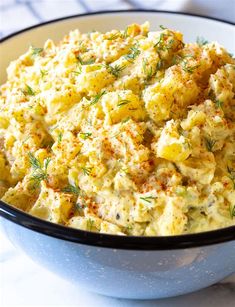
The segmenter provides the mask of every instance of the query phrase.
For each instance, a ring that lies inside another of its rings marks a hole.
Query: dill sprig
[[[223,102],[221,100],[217,99],[214,101],[216,108],[221,108],[222,110],[223,106]]]
[[[157,198],[152,196],[149,196],[145,197],[140,197],[141,200],[143,200],[148,203],[152,203],[152,199],[153,200]]]
[[[167,38],[167,35],[165,33],[161,33],[159,37],[157,42],[155,43],[154,48],[158,49],[160,51],[165,51],[171,49],[174,43],[174,39],[172,37],[169,41]]]
[[[90,167],[91,168],[81,167],[82,170],[84,175],[90,176],[89,175],[91,174],[92,168]]]
[[[165,61],[160,59],[157,64],[156,67],[156,69],[157,71],[163,69],[165,64]]]
[[[48,73],[48,71],[44,70],[43,71],[41,68],[40,73],[42,80]]]
[[[82,204],[80,203],[76,203],[75,206],[75,211],[76,209],[79,213],[80,215],[87,206],[84,201],[84,199],[82,199]]]
[[[235,169],[231,169],[233,168],[229,166],[227,166],[227,170],[229,175],[229,177],[231,180],[233,184],[234,190],[235,188]]]
[[[177,128],[177,130],[179,134],[180,135],[184,135],[184,131],[182,127],[179,125]]]
[[[33,47],[31,47],[32,49],[32,55],[35,56],[41,55],[41,53],[42,53],[44,49],[43,48],[39,48],[31,46]]]
[[[130,100],[125,99],[121,99],[120,95],[119,97],[118,95],[118,102],[117,107],[121,107],[125,105],[130,103]]]
[[[62,132],[59,132],[58,137],[58,143],[60,144],[62,140],[63,134]]]
[[[90,217],[87,221],[87,229],[88,231],[92,231],[93,226],[94,228],[94,222],[95,224],[94,219],[93,221]]]
[[[164,47],[168,50],[171,49],[174,43],[174,39],[170,39],[168,43],[167,41],[167,45]]]
[[[87,45],[86,47],[82,41],[80,41],[79,46],[79,51],[83,53],[90,51],[89,50],[87,47]]]
[[[206,147],[209,152],[213,152],[213,148],[216,143],[216,140],[214,140],[208,137],[205,137],[205,143]]]
[[[165,48],[164,43],[164,39],[166,36],[166,34],[162,33],[161,33],[159,37],[157,42],[155,43],[154,48],[158,48],[160,50],[164,50]]]
[[[106,91],[102,91],[102,92],[96,95],[92,100],[89,105],[90,105],[90,106],[95,104],[98,103],[98,102],[103,95],[106,94]]]
[[[129,121],[130,119],[130,117],[128,117],[124,119],[121,121],[121,124],[123,124]]]
[[[72,74],[79,75],[82,73],[82,67],[80,66],[79,65],[78,70],[74,71],[71,71]]]
[[[140,51],[137,47],[136,44],[134,47],[133,45],[130,49],[130,52],[126,55],[124,57],[125,59],[131,62],[133,62],[140,53]]]
[[[48,157],[48,159],[47,157],[44,161],[44,168],[46,172],[48,167],[48,166],[51,160],[52,159]]]
[[[28,85],[26,83],[25,88],[26,89],[22,91],[24,95],[34,96],[35,94],[34,90]]]
[[[230,205],[230,215],[232,219],[235,217],[235,203],[234,205]]]
[[[109,38],[108,36],[107,40],[114,40],[120,37],[120,33],[119,32],[115,32],[117,33],[113,33]]]
[[[183,61],[182,64],[182,68],[185,72],[192,73],[193,73],[195,69],[199,67],[200,65],[189,66],[187,62],[188,61]]]
[[[121,37],[125,39],[126,38],[130,35],[128,35],[129,26],[127,26],[123,33],[122,32]]]
[[[75,184],[76,185],[68,184],[69,185],[62,189],[62,192],[69,193],[79,196],[81,192],[81,189]]]
[[[39,169],[43,168],[42,167],[40,161],[31,153],[29,153],[29,161],[31,165],[34,170]]]
[[[144,58],[142,65],[143,71],[146,76],[146,82],[150,81],[154,74],[154,72],[152,66],[149,67],[149,64],[147,60],[145,59]]]
[[[120,102],[116,105],[119,107],[121,107],[131,102],[128,100],[120,100]]]
[[[209,43],[205,38],[201,37],[198,36],[196,40],[196,42],[199,46],[203,46]]]
[[[93,58],[91,58],[87,60],[86,61],[82,59],[80,55],[76,55],[76,57],[82,66],[83,65],[90,65],[94,63],[95,61],[95,59]]]
[[[184,64],[185,66],[187,62],[186,61],[187,58],[193,58],[193,55],[192,54],[188,54],[184,55],[177,54],[173,56],[172,61],[172,65],[175,65],[181,63],[179,62],[184,62]]]
[[[118,65],[110,66],[112,65],[107,65],[107,68],[109,72],[117,78],[119,77],[121,72],[126,68],[126,65]]]
[[[84,140],[85,140],[91,136],[93,134],[89,132],[85,132],[87,133],[80,133],[80,137]]]
[[[217,108],[221,108],[222,110],[223,106],[223,102],[221,100],[217,99],[214,92],[212,91],[214,90],[210,90],[208,94],[208,96],[214,103],[216,107]]]
[[[51,160],[50,158],[46,158],[44,161],[43,166],[40,162],[32,153],[29,153],[29,161],[33,170],[32,177],[31,175],[30,180],[34,182],[33,187],[36,188],[41,184],[39,183],[43,180],[47,180],[48,179],[48,175],[47,172],[48,166]]]
[[[64,189],[63,187],[62,192],[67,193],[69,193],[75,195],[77,197],[79,197],[77,201],[81,201],[81,203],[77,202],[78,203],[74,204],[74,209],[81,213],[86,206],[85,199],[84,200],[85,195],[84,193],[77,184],[71,185],[73,184],[68,184]]]
[[[127,234],[130,234],[134,227],[133,225],[129,224],[129,225],[125,227],[125,232],[127,232]]]

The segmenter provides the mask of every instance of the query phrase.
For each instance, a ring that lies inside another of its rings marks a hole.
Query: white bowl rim
[[[204,19],[212,20],[223,23],[231,25],[235,25],[232,21],[229,21],[222,19],[214,17],[210,17],[205,15],[199,14],[194,14],[185,12],[173,11],[164,10],[144,9],[131,9],[129,10],[116,10],[98,11],[79,14],[71,15],[59,18],[53,19],[40,23],[38,23],[29,27],[14,32],[0,39],[0,43],[10,39],[20,34],[31,30],[40,27],[53,23],[58,23],[56,22],[64,21],[70,19],[82,17],[96,15],[108,14],[127,13],[160,13],[165,13],[175,15],[181,15],[185,16],[196,17]]]

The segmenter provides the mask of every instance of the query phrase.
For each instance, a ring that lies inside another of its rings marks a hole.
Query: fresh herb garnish
[[[223,106],[223,102],[220,100],[216,99],[215,102],[216,109],[217,108],[221,108],[222,110]]]
[[[84,140],[85,140],[91,136],[93,134],[91,133],[88,132],[84,133],[80,133],[80,137]]]
[[[93,58],[91,58],[87,60],[86,61],[82,59],[80,55],[76,55],[76,57],[82,66],[83,65],[89,65],[94,63],[95,61],[95,59]]]
[[[133,225],[130,224],[130,226],[129,224],[126,228],[125,226],[125,230],[129,235],[133,229]]]
[[[174,43],[174,39],[170,39],[165,48],[168,50],[171,49]]]
[[[178,63],[183,59],[182,56],[177,54],[178,55],[174,55],[172,59],[172,65],[180,64]]]
[[[233,184],[234,190],[235,188],[235,170],[228,166],[227,165],[227,169],[229,176],[229,177],[231,180]]]
[[[79,187],[77,185],[73,185],[69,184],[69,185],[62,189],[62,192],[69,193],[71,193],[75,195],[79,196],[81,191]]]
[[[167,36],[165,33],[161,33],[159,37],[157,42],[155,43],[154,48],[156,48],[160,51],[163,51],[171,49],[174,43],[174,39],[170,39],[169,41],[166,39],[164,39],[168,37]]]
[[[72,71],[70,72],[76,75],[80,75],[82,72],[82,67],[80,66],[79,65],[78,70],[74,71]]]
[[[165,48],[164,43],[164,39],[166,36],[166,34],[162,33],[161,33],[159,37],[157,42],[155,43],[154,48],[158,48],[160,50],[164,50]]]
[[[153,202],[151,201],[157,198],[152,196],[148,196],[146,197],[140,197],[140,199],[145,201],[145,202],[149,203]]]
[[[42,167],[40,161],[35,157],[34,156],[32,153],[29,153],[29,160],[31,165],[34,170],[38,169],[42,169],[40,168]]]
[[[43,166],[40,162],[32,153],[29,153],[29,161],[33,170],[32,177],[31,175],[30,180],[34,182],[33,187],[36,188],[41,184],[39,183],[43,180],[47,180],[48,179],[48,175],[47,172],[48,166],[51,160],[50,158],[46,158],[44,161]]]
[[[118,31],[117,33],[113,33],[109,38],[106,39],[109,40],[114,40],[118,38],[119,36],[120,38],[120,34]]]
[[[203,46],[209,43],[205,38],[201,37],[198,36],[196,40],[196,42],[199,46]]]
[[[44,49],[42,48],[40,48],[32,47],[32,55],[35,56],[41,55],[41,53],[42,53]]]
[[[83,204],[77,203],[75,204],[75,208],[79,213],[83,212],[83,211],[86,206],[86,204],[82,203]]]
[[[185,187],[183,186],[178,186],[175,190],[175,192],[178,196],[182,197],[186,197],[187,193],[187,191]],[[176,170],[180,172],[176,164],[174,164],[174,165],[176,169]]]
[[[98,103],[98,102],[103,95],[106,94],[106,91],[104,91],[96,95],[90,103],[89,105],[94,105],[94,104]]]
[[[92,231],[92,229],[94,226],[94,220],[93,220],[89,218],[87,221],[87,229],[88,231]]]
[[[173,56],[172,63],[173,65],[178,64],[181,62],[185,62],[182,64],[186,65],[187,64],[186,59],[189,58],[193,58],[193,55],[191,54],[179,55],[181,54],[177,54]]]
[[[44,70],[41,69],[40,72],[41,78],[44,78],[48,73],[48,71]]]
[[[121,107],[131,102],[130,101],[130,100],[125,99],[121,99],[119,95],[118,97],[118,102],[117,107]]]
[[[125,39],[126,38],[129,36],[128,33],[129,26],[127,26],[123,33],[122,35],[121,33],[121,37]]]
[[[179,135],[184,135],[184,131],[182,127],[179,125],[177,128]]]
[[[185,72],[192,73],[193,73],[195,69],[199,67],[200,65],[189,66],[187,62],[185,61],[183,61],[182,64],[182,68]]]
[[[24,95],[34,96],[35,94],[34,90],[28,85],[26,83],[25,88],[25,90],[23,90]]]
[[[205,137],[205,144],[207,148],[207,149],[209,152],[213,152],[213,148],[216,143],[216,140],[214,140],[208,137]]]
[[[232,219],[235,217],[235,203],[234,205],[230,205],[230,215]]]
[[[217,108],[221,108],[222,110],[223,106],[223,102],[221,100],[217,99],[214,92],[212,91],[214,90],[210,90],[208,94],[208,96],[214,103],[216,107]]]
[[[157,71],[163,69],[164,68],[164,64],[165,64],[164,60],[162,60],[160,59],[157,64],[156,67],[156,69]]]
[[[59,131],[58,138],[58,143],[60,144],[62,140],[63,134],[60,132]]]
[[[82,170],[84,175],[85,175],[89,176],[91,173],[92,168],[90,167],[91,168],[81,167]]]
[[[131,101],[125,100],[120,100],[120,102],[116,105],[119,107],[121,107],[129,103]]]
[[[84,53],[89,51],[89,49],[84,45],[82,41],[80,41],[79,50],[80,52]]]
[[[161,25],[158,26],[163,30],[167,29],[165,26]]]
[[[107,65],[107,67],[110,73],[116,77],[117,79],[120,75],[121,71],[122,71],[127,67],[124,65],[118,65],[110,66],[112,65]]]
[[[128,118],[123,119],[121,123],[123,124],[130,120],[130,117],[126,117]]]
[[[130,48],[130,52],[126,55],[124,57],[125,59],[131,62],[133,62],[136,57],[140,54],[140,50],[136,47],[138,46],[134,46]]]
[[[154,72],[151,65],[149,68],[149,64],[147,60],[145,59],[144,58],[142,66],[144,74],[146,75],[146,82],[149,82],[153,76],[154,74]]]

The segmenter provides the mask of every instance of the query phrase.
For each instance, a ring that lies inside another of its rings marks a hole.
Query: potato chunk
[[[167,160],[176,162],[177,161],[183,161],[187,159],[191,153],[191,151],[190,144],[188,139],[182,135],[180,135],[173,120],[172,120],[168,122],[167,123],[163,130],[157,143],[158,144],[153,145],[154,148],[155,146],[156,153],[158,157],[163,158]]]
[[[117,123],[128,117],[132,118],[135,120],[143,120],[146,115],[144,110],[143,105],[138,96],[134,94],[130,90],[122,91],[110,92],[103,96],[102,100],[102,104],[105,115],[105,119],[106,123],[113,124]]]
[[[39,195],[39,197],[29,213],[37,217],[56,223],[62,223],[66,222],[73,206],[72,200],[72,196],[69,194],[54,191],[53,189],[47,187],[45,183],[42,183],[41,191]]]

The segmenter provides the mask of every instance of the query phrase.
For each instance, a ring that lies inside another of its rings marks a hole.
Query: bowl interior
[[[159,25],[163,25],[170,28],[181,31],[184,35],[185,42],[190,42],[195,41],[198,36],[202,36],[209,41],[217,41],[228,49],[229,53],[234,51],[234,40],[231,38],[234,37],[234,30],[233,25],[218,21],[201,17],[187,15],[162,12],[140,12],[130,11],[128,12],[113,12],[79,16],[53,22],[42,25],[23,32],[6,40],[1,43],[0,56],[0,83],[3,83],[6,79],[6,68],[12,60],[16,59],[28,49],[29,45],[32,45],[38,47],[42,46],[45,41],[50,38],[57,42],[66,34],[70,31],[77,28],[82,32],[88,32],[93,30],[97,30],[102,32],[114,29],[124,29],[128,24],[135,23],[142,23],[146,21],[150,22],[152,30],[159,29]]]

